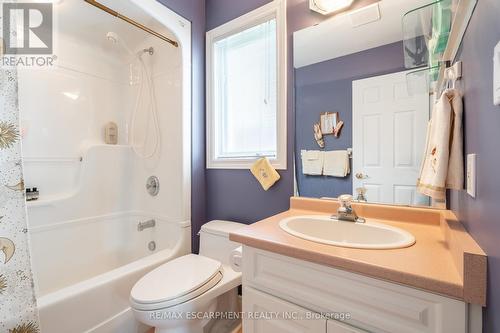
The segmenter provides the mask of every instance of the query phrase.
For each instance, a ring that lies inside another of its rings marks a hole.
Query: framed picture
[[[334,134],[335,129],[337,125],[338,119],[338,112],[326,112],[322,114],[321,113],[320,120],[321,131],[323,135],[329,135]]]

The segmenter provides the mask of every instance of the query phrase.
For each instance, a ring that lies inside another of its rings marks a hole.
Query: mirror
[[[408,78],[416,69],[407,70],[405,60],[409,53],[404,49],[402,22],[405,14],[420,6],[429,4],[429,0],[384,0],[355,11],[328,18],[320,24],[298,31],[294,35],[295,99],[296,134],[295,147],[296,174],[299,196],[325,198],[335,198],[344,193],[351,193],[355,198],[369,202],[421,206],[437,205],[430,198],[419,193],[416,186],[425,147],[427,127],[430,116],[430,99],[427,78],[415,75],[409,84]],[[413,51],[424,52],[417,46]]]

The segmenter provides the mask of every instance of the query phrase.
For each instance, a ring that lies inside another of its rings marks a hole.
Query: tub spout
[[[138,223],[137,229],[139,232],[145,230],[143,229],[152,228],[156,226],[156,221],[153,219],[147,221]]]

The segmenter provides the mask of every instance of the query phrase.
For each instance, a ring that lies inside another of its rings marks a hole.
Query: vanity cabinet
[[[243,322],[243,332],[250,333],[293,332],[364,333],[479,333],[468,330],[468,306],[465,302],[404,286],[297,259],[250,247],[243,246],[243,310],[247,313],[269,313],[276,317],[259,319],[245,318]],[[340,315],[347,316],[345,320],[339,321],[330,319]]]
[[[245,300],[243,310],[247,314],[251,313],[253,317],[248,319],[245,326],[244,331],[251,333],[344,333],[367,333],[367,332],[339,322],[322,318],[320,314],[312,312],[306,309],[281,299],[259,291],[250,287],[244,287],[244,294]]]
[[[321,318],[315,319],[314,318],[308,319],[308,310],[291,303],[249,287],[243,289],[244,300],[243,307],[243,312],[247,314],[252,314],[253,317],[246,320],[244,331],[246,333],[326,333],[326,320]]]

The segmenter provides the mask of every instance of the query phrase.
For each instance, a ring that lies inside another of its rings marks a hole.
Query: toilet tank
[[[200,232],[200,252],[199,254],[219,261],[224,264],[230,265],[229,256],[232,250],[242,245],[240,244],[229,240],[229,233],[233,232],[240,228],[246,226],[243,224],[229,221],[215,220],[207,223],[202,226]]]

